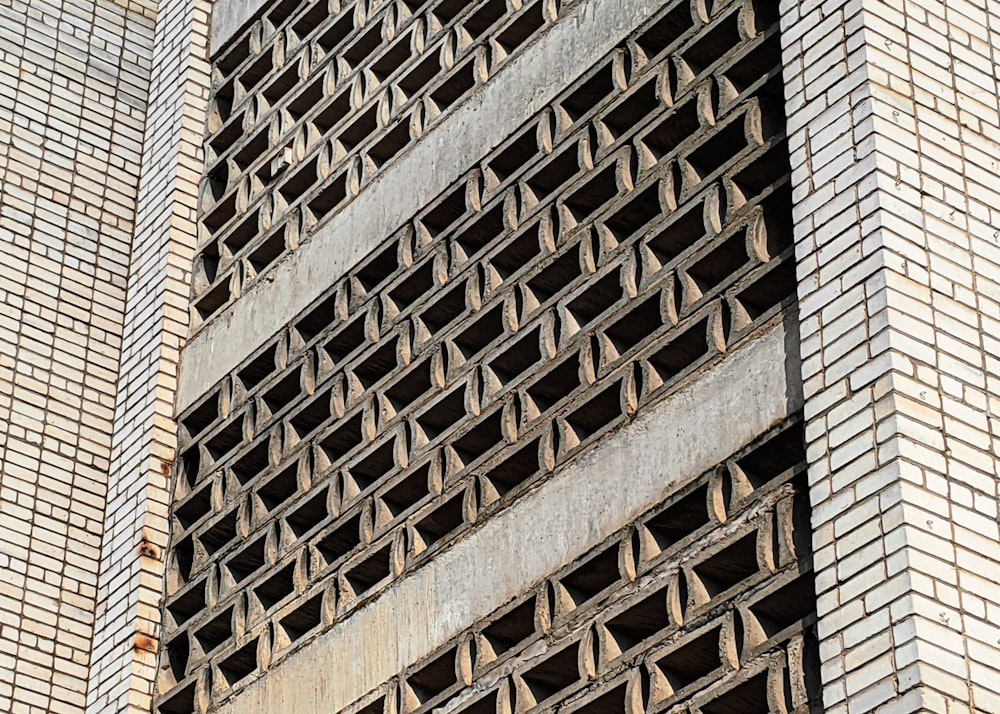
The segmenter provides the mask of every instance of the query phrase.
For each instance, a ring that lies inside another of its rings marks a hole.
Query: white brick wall
[[[111,472],[98,594],[97,618],[87,701],[87,712],[149,712],[156,670],[164,555],[168,534],[169,487],[176,445],[176,428],[172,418],[179,351],[186,334],[191,261],[195,246],[198,182],[202,169],[202,139],[207,106],[209,75],[207,52],[210,3],[206,0],[170,0],[160,3],[155,35],[148,119],[143,140],[142,176],[125,311],[127,329],[124,336],[111,454]]]
[[[1000,186],[996,179],[1000,142],[996,57],[1000,38],[1000,7],[996,3],[919,0],[782,3],[790,141],[795,189],[803,356],[826,708],[827,712],[1000,711],[1000,608],[998,508],[1000,373],[998,330],[1000,315]]]
[[[801,325],[826,707],[833,714],[875,711],[1000,712],[1000,533],[997,526],[1000,449],[1000,128],[996,61],[1000,54],[1000,6],[996,2],[912,0],[782,1],[800,283]],[[153,0],[84,1],[8,0],[0,6],[0,492],[0,712],[150,711],[170,469],[174,445],[173,407],[177,357],[184,334],[207,77],[209,0],[168,0],[160,4],[153,49]],[[154,80],[148,126],[145,105],[151,66]]]
[[[154,14],[152,2],[64,2],[53,0],[8,0],[0,5],[0,578],[0,712],[80,712],[84,706],[107,483],[126,280],[138,180]]]

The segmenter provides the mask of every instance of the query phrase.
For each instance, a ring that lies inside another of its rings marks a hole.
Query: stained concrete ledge
[[[178,412],[187,408],[306,307],[402,225],[532,117],[646,19],[665,6],[663,0],[580,0],[538,41],[465,101],[452,115],[420,141],[307,242],[272,270],[269,280],[261,281],[190,340],[183,352],[177,401]],[[238,0],[219,0],[217,10],[231,4]]]
[[[425,656],[538,581],[622,528],[681,486],[707,470],[801,407],[797,325],[790,320],[737,350],[724,361],[651,410],[463,540],[393,586],[382,595],[255,682],[220,709],[220,714],[293,711],[297,714],[328,714],[339,711]]]
[[[213,5],[211,16],[211,35],[210,52],[212,57],[230,40],[259,13],[264,6],[268,4],[271,0],[216,0]]]

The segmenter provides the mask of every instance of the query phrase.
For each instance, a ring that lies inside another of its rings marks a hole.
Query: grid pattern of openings
[[[276,4],[226,50],[213,64],[213,86],[206,140],[206,172],[202,182],[198,246],[193,277],[193,327],[220,311],[270,267],[367,185],[381,170],[475,88],[501,69],[523,46],[558,18],[563,0],[285,0]]]
[[[715,3],[711,16],[701,17],[699,3],[673,2],[423,211],[182,417],[165,613],[160,712],[178,712],[220,701],[467,530],[507,505],[523,491],[775,319],[795,297],[777,26],[768,3]]]
[[[548,711],[618,714],[669,711],[696,714],[756,714],[821,711],[818,651],[804,441],[801,423],[792,421],[694,481],[611,539],[576,560],[348,709],[353,714],[422,714],[431,710],[467,714]]]

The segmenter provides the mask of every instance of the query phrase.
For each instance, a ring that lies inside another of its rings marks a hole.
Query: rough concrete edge
[[[213,6],[211,21],[211,34],[210,55],[213,57],[251,21],[271,0],[217,0]]]
[[[393,166],[305,244],[274,268],[268,281],[261,281],[190,341],[184,350],[177,402],[178,413],[190,406],[275,332],[273,326],[287,324],[325,290],[473,166],[475,162],[506,139],[583,73],[615,47],[626,35],[664,5],[663,0],[630,0],[626,3],[603,0],[580,0],[549,32],[465,102],[454,114],[420,141]]]
[[[623,527],[689,480],[702,473],[801,407],[800,390],[787,380],[797,373],[797,326],[790,320],[742,347],[718,365],[613,436],[506,511],[386,591],[381,596],[275,668],[220,709],[220,714],[291,711],[301,714],[329,714],[351,704],[544,577]]]

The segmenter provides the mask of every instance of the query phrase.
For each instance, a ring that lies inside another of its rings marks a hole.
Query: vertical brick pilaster
[[[793,176],[803,364],[825,702],[827,712],[996,711],[1000,705],[996,618],[1000,589],[994,577],[1000,558],[997,523],[998,427],[1000,388],[997,335],[1000,288],[996,179],[1000,115],[995,67],[1000,14],[985,2],[782,2],[785,79]]]
[[[201,141],[206,113],[209,78],[207,52],[210,3],[206,0],[171,0],[159,4],[152,63],[149,112],[145,129],[137,221],[127,290],[124,334],[105,521],[106,528],[101,550],[100,585],[87,706],[87,712],[151,712],[160,623],[159,616],[164,557],[168,532],[169,485],[176,445],[176,426],[172,416],[180,348],[186,335],[191,261],[194,248],[198,184],[203,159]]]
[[[79,713],[84,709],[104,515],[125,304],[125,289],[135,214],[156,3],[43,0],[7,0],[0,4],[0,711]]]

